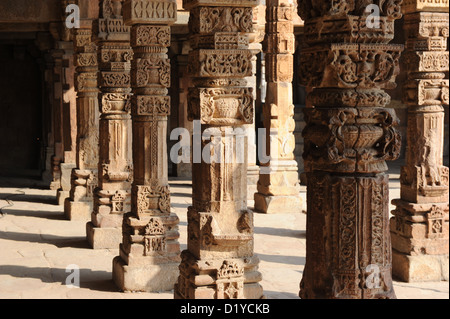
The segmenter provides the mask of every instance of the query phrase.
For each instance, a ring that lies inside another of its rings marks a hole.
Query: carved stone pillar
[[[299,2],[299,13],[305,22],[305,48],[301,51],[300,70],[302,84],[312,88],[307,98],[312,106],[305,109],[306,126],[303,132],[305,140],[304,158],[307,175],[307,234],[306,263],[300,287],[300,298],[338,299],[395,298],[391,275],[391,241],[389,229],[389,193],[386,161],[398,159],[401,140],[395,127],[398,121],[394,111],[385,107],[390,101],[390,96],[382,89],[391,89],[396,86],[395,79],[399,72],[399,59],[404,46],[389,43],[393,38],[395,20],[401,17],[399,1],[367,1],[361,0],[340,2],[303,0]],[[370,15],[374,4],[380,13],[378,26]]]
[[[67,16],[66,7],[70,4],[74,4],[76,0],[62,0],[60,13],[61,21],[57,26],[58,38],[61,40],[57,42],[57,48],[63,51],[63,58],[62,62],[63,66],[61,78],[62,86],[62,130],[64,155],[62,160],[59,164],[60,176],[60,187],[57,193],[57,201],[59,205],[64,205],[66,199],[70,197],[72,171],[76,166],[76,136],[77,138],[76,98],[75,83],[74,78],[75,74],[74,53],[74,44],[72,40],[73,35],[70,29],[66,28],[65,20]]]
[[[50,185],[53,179],[53,160],[55,153],[55,134],[54,130],[55,122],[55,111],[56,107],[54,98],[54,93],[55,61],[51,51],[50,52],[51,47],[43,37],[38,41],[45,41],[45,42],[41,44],[40,50],[44,48],[50,51],[42,55],[42,59],[40,61],[40,66],[43,73],[44,84],[43,86],[44,90],[43,99],[43,113],[46,120],[43,124],[43,136],[45,136],[45,143],[42,144],[43,158],[44,162],[42,166],[43,171],[41,176],[43,181],[44,181]]]
[[[87,224],[87,240],[94,249],[116,249],[122,241],[122,228],[123,214],[131,209],[130,204],[132,175],[132,162],[131,119],[130,115],[131,103],[131,79],[130,72],[133,53],[130,44],[130,28],[124,25],[121,12],[122,6],[121,1],[105,0],[101,2],[101,15],[98,26],[98,58],[100,71],[98,81],[100,91],[99,100],[100,109],[99,144],[98,188],[95,192],[94,199],[94,209],[91,219]]]
[[[77,114],[76,108],[77,108],[75,85],[74,76],[75,78],[74,51],[74,46],[73,41],[60,41],[58,44],[58,48],[64,51],[63,58],[62,83],[63,92],[62,93],[62,130],[64,150],[63,161],[59,164],[60,172],[60,187],[57,193],[57,201],[59,205],[64,205],[65,200],[70,197],[71,183],[71,177],[73,169],[76,168],[76,160]]]
[[[177,61],[178,74],[179,78],[178,87],[179,98],[178,121],[178,126],[176,127],[184,128],[189,132],[189,136],[187,135],[180,140],[179,158],[177,158],[177,177],[181,177],[189,179],[192,179],[191,146],[191,140],[193,129],[193,124],[188,119],[188,89],[191,85],[191,79],[188,73],[188,64],[189,66],[188,55],[190,48],[189,41],[183,38],[180,44],[182,47],[181,54],[176,57]],[[188,156],[184,154],[190,154]]]
[[[408,78],[404,86],[404,101],[408,106],[408,123],[406,164],[401,171],[401,199],[392,200],[396,208],[392,213],[395,217],[391,218],[391,230],[393,253],[393,275],[404,281],[433,281],[448,280],[449,276],[448,258],[449,254],[449,169],[443,165],[444,129],[444,105],[449,105],[449,80],[445,78],[445,72],[449,72],[449,54],[447,50],[447,41],[449,34],[449,1],[433,1],[424,6],[423,1],[407,1],[404,10],[404,26],[407,43],[407,51],[404,55],[404,64]]]
[[[267,92],[263,113],[266,132],[266,152],[270,159],[266,164],[260,159],[261,170],[257,187],[258,192],[254,195],[255,203],[255,210],[262,213],[300,213],[302,209],[302,199],[300,195],[300,189],[297,163],[294,156],[295,142],[294,131],[295,127],[292,82],[293,78],[293,55],[295,48],[294,26],[293,22],[295,6],[293,0],[268,0],[267,5],[267,51],[265,55],[266,63],[266,70]]]
[[[73,169],[76,168],[77,118],[77,101],[75,87],[75,71],[74,58],[73,41],[60,41],[58,44],[58,48],[64,51],[63,59],[62,80],[62,125],[63,147],[64,153],[62,162],[59,165],[60,173],[60,182],[61,186],[58,190],[57,195],[57,201],[59,205],[64,205],[65,200],[70,197],[71,179]]]
[[[61,187],[61,163],[64,158],[63,129],[63,100],[62,102],[63,94],[62,86],[63,70],[63,57],[64,51],[62,50],[56,49],[51,52],[54,61],[53,74],[53,95],[51,98],[53,101],[53,127],[54,149],[54,154],[52,157],[52,181],[50,185],[50,189],[57,190]]]
[[[74,29],[74,35],[73,35],[75,55],[74,62],[76,66],[75,85],[77,93],[77,141],[76,164],[77,168],[72,171],[72,187],[70,192],[70,196],[65,202],[64,212],[67,218],[71,220],[89,220],[93,209],[93,198],[94,190],[97,186],[98,180],[97,174],[98,170],[98,129],[99,117],[98,98],[97,75],[98,70],[97,55],[97,49],[95,45],[92,41],[92,20],[84,21],[80,29]]]
[[[253,51],[252,68],[252,76],[246,78],[248,86],[253,88],[254,109],[256,105],[258,87],[257,74],[257,56],[262,50],[262,46],[261,42],[264,40],[265,32],[265,10],[266,6],[261,4],[262,1],[259,1],[259,5],[254,8],[253,13],[253,31],[250,37],[249,49]],[[247,187],[247,196],[248,200],[253,200],[254,195],[257,191],[257,185],[259,177],[259,167],[257,164],[257,139],[255,123],[255,117],[254,115],[253,124],[245,125],[248,135],[248,156],[247,179],[248,186]]]
[[[252,75],[252,64],[253,54],[249,47],[249,35],[252,31],[252,21],[253,9],[257,4],[258,0],[221,1],[203,0],[186,0],[183,7],[191,12],[189,24],[192,47],[190,54],[190,72],[195,87],[189,89],[189,119],[201,122],[201,128],[197,132],[194,124],[193,149],[193,204],[188,210],[188,247],[181,255],[180,276],[175,287],[175,299],[220,299],[261,298],[263,294],[260,284],[261,275],[258,271],[259,260],[253,253],[253,213],[247,209],[247,146],[244,125],[252,123],[254,114],[252,88],[248,87],[245,78]]]
[[[113,278],[117,286],[124,291],[163,291],[172,290],[177,279],[180,251],[178,225],[180,219],[171,211],[167,161],[167,120],[170,110],[170,98],[167,94],[170,83],[170,62],[167,55],[171,37],[171,25],[177,20],[177,8],[175,0],[129,0],[124,3],[123,10],[124,20],[127,25],[131,25],[131,43],[134,53],[131,70],[133,95],[132,103],[133,154],[134,180],[132,186],[131,212],[125,214],[123,224],[123,242],[120,246],[120,255],[113,260]]]

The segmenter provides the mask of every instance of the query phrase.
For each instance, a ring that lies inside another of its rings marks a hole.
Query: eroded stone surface
[[[105,248],[117,248],[122,240],[122,226],[123,214],[131,210],[131,184],[133,177],[131,125],[131,77],[130,73],[133,54],[130,44],[130,28],[124,25],[122,15],[122,5],[120,1],[102,1],[101,6],[101,14],[98,24],[98,35],[99,87],[100,91],[99,98],[100,111],[99,134],[99,142],[98,185],[93,198],[94,208],[87,235],[92,247]]]
[[[449,168],[443,165],[444,143],[444,106],[449,104],[448,87],[449,83],[445,76],[449,69],[449,60],[447,48],[448,32],[448,2],[438,1],[427,3],[423,1],[406,1],[405,10],[404,27],[407,51],[405,55],[404,67],[409,77],[403,87],[404,101],[408,106],[408,121],[406,161],[401,172],[401,198],[393,201],[396,207],[392,212],[394,216],[391,220],[392,246],[394,251],[393,274],[406,281],[435,281],[448,278],[449,216],[448,196],[449,190]]]
[[[27,194],[15,202],[13,207],[5,208],[6,216],[0,220],[0,248],[2,255],[0,262],[0,298],[5,299],[12,298],[51,299],[173,299],[173,291],[157,293],[121,293],[112,280],[112,260],[118,253],[117,249],[90,250],[85,237],[85,221],[68,221],[64,219],[63,208],[47,200],[45,204],[36,202],[39,198],[55,200],[55,192],[47,190],[20,188]],[[298,299],[298,281],[302,274],[305,261],[306,237],[306,214],[281,214],[276,215],[256,214],[254,219],[255,233],[255,252],[260,259],[259,270],[262,275],[261,284],[264,288],[264,294],[270,299]],[[407,283],[394,281],[397,297],[401,299],[448,299],[448,282],[427,282]],[[174,210],[180,218],[180,246],[187,247],[187,222],[186,207],[191,205],[191,181],[171,181],[172,199]],[[64,283],[67,277],[66,266],[76,263],[80,268],[81,289],[70,288]],[[0,194],[15,194],[17,187],[11,188],[0,187]],[[6,205],[2,195],[0,201],[0,207]],[[305,196],[305,188],[300,193]]]
[[[173,287],[177,278],[180,255],[178,224],[180,219],[172,212],[168,180],[167,157],[167,119],[170,114],[170,97],[167,92],[170,85],[170,62],[167,55],[167,49],[170,45],[171,26],[176,20],[177,10],[176,1],[168,0],[161,1],[161,5],[153,7],[154,1],[146,0],[124,2],[123,13],[125,23],[131,26],[131,45],[135,54],[131,66],[131,83],[133,96],[131,100],[131,108],[133,131],[133,181],[131,193],[131,212],[124,215],[123,226],[123,240],[113,266],[113,277],[116,284],[122,291],[160,291]],[[164,276],[160,276],[162,270]]]
[[[210,138],[203,139],[201,148],[214,146],[215,150],[210,149],[211,154],[221,154],[219,159],[193,164],[193,196],[192,205],[188,209],[188,248],[181,253],[180,275],[175,288],[175,298],[184,299],[240,299],[245,298],[258,299],[262,297],[261,276],[258,270],[259,259],[253,254],[253,214],[247,207],[247,172],[248,158],[238,161],[235,157],[238,153],[236,146],[240,144],[244,146],[243,154],[247,154],[247,144],[242,133],[237,132],[236,128],[253,123],[254,113],[253,93],[244,78],[253,75],[252,67],[253,53],[249,48],[249,34],[253,33],[253,13],[258,1],[205,1],[184,1],[184,7],[191,13],[189,25],[192,48],[190,55],[190,72],[195,86],[189,90],[189,102],[188,111],[190,120],[200,120],[202,124],[202,133],[210,132]],[[225,161],[225,147],[232,153],[232,161]]]
[[[267,88],[265,105],[263,110],[267,156],[271,156],[269,162],[261,164],[259,180],[257,186],[258,192],[254,195],[255,203],[255,211],[263,213],[301,213],[301,202],[298,170],[294,155],[294,151],[296,143],[294,133],[295,127],[292,85],[293,75],[293,55],[295,51],[294,22],[295,8],[294,1],[282,0],[275,1],[267,1],[267,48],[265,58]]]
[[[394,22],[401,17],[400,2],[392,1],[384,2],[380,11],[380,28],[374,28],[369,25],[368,13],[364,9],[370,4],[380,4],[375,1],[350,1],[338,2],[299,0],[299,14],[305,22],[305,41],[308,46],[301,53],[299,71],[302,84],[308,87],[309,106],[304,111],[307,125],[302,133],[305,139],[303,156],[307,175],[307,248],[306,263],[300,287],[300,298],[362,299],[381,298],[395,298],[391,275],[392,263],[389,218],[387,161],[397,159],[400,154],[400,136],[395,127],[399,121],[393,109],[384,108],[390,101],[390,96],[383,90],[396,88],[395,80],[400,71],[399,59],[404,46],[388,43],[393,39]],[[380,285],[372,285],[370,281],[371,269],[375,269]]]
[[[86,222],[90,219],[90,214],[93,208],[93,197],[95,188],[98,186],[98,158],[99,144],[98,127],[99,123],[98,92],[97,75],[98,69],[97,48],[92,39],[92,20],[86,20],[83,28],[73,29],[73,37],[75,54],[74,59],[74,63],[76,68],[75,83],[75,88],[77,92],[77,137],[76,168],[72,171],[70,197],[66,200],[65,207],[65,211],[67,218],[72,218],[72,216],[87,216]]]

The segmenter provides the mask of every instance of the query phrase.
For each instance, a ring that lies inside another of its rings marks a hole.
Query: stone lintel
[[[406,14],[425,11],[426,12],[447,12],[448,14],[449,8],[449,0],[435,0],[431,1],[427,0],[405,0],[402,4],[402,14]]]
[[[236,0],[183,0],[183,6],[185,10],[190,10],[196,7],[202,6],[203,7],[231,7],[235,5],[236,5]],[[238,6],[239,7],[255,7],[257,6],[259,1],[257,0],[240,0]]]
[[[148,24],[155,24],[170,25],[176,22],[177,18],[177,2],[173,0],[126,0],[123,5],[123,16],[125,25]]]

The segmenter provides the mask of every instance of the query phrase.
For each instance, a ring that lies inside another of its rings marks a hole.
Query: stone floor
[[[0,299],[12,298],[37,299],[128,299],[132,298],[173,299],[172,292],[160,293],[120,293],[111,280],[112,259],[118,254],[118,249],[108,250],[91,250],[85,240],[85,222],[73,222],[64,220],[62,207],[56,205],[55,192],[45,189],[45,185],[35,180],[0,178],[0,208],[13,204],[13,206],[3,208],[4,216],[0,216]],[[255,251],[260,259],[260,270],[263,276],[262,286],[268,299],[291,299],[298,298],[299,285],[305,261],[306,214],[289,215],[285,214],[273,215],[255,214]],[[413,283],[394,282],[398,299],[449,299],[449,282]],[[171,180],[171,187],[173,208],[180,218],[180,241],[183,250],[186,246],[187,209],[191,201],[191,186],[189,181]],[[66,267],[75,264],[80,268],[80,288],[70,288],[65,284],[70,272],[66,272]],[[399,186],[398,175],[395,171],[391,176],[391,198],[399,197]],[[304,186],[301,195],[306,198]],[[254,204],[250,200],[249,207]],[[13,201],[7,203],[7,198]]]

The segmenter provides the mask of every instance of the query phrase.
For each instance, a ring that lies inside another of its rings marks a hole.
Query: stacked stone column
[[[390,97],[383,89],[395,88],[395,78],[399,71],[399,59],[403,46],[388,43],[394,38],[394,21],[401,17],[399,1],[350,1],[300,0],[299,5],[299,14],[305,22],[305,48],[301,51],[300,70],[302,84],[312,88],[307,98],[311,107],[305,109],[306,126],[303,132],[305,140],[304,158],[307,177],[307,232],[306,263],[300,287],[300,298],[340,299],[395,298],[391,275],[391,241],[389,229],[389,192],[386,160],[397,160],[400,150],[400,137],[395,128],[398,120],[393,110],[385,107],[390,101]],[[380,14],[377,19],[369,16],[373,10],[367,5],[376,5]]]
[[[75,88],[77,92],[77,134],[76,169],[72,170],[70,197],[66,199],[64,209],[66,217],[71,220],[89,220],[93,209],[93,199],[94,191],[98,183],[98,156],[99,146],[98,129],[99,117],[98,98],[97,75],[98,71],[97,48],[92,39],[92,20],[83,20],[80,29],[73,29],[74,51],[75,51],[74,62],[76,67],[75,82]]]
[[[433,281],[448,280],[449,274],[448,258],[449,250],[449,204],[448,200],[449,182],[449,169],[443,165],[444,127],[444,105],[449,105],[449,80],[445,78],[445,72],[449,72],[449,54],[447,50],[447,41],[449,34],[449,1],[440,1],[426,2],[414,0],[405,2],[404,28],[407,44],[407,51],[404,57],[404,65],[408,78],[404,86],[404,101],[408,106],[408,126],[406,164],[401,171],[401,199],[392,200],[396,208],[392,213],[391,225],[393,254],[393,275],[404,281]]]
[[[132,170],[132,164],[131,119],[130,115],[131,105],[131,82],[130,71],[133,54],[130,44],[130,28],[124,25],[121,13],[122,6],[121,1],[104,0],[101,4],[102,16],[99,20],[98,29],[98,58],[100,71],[98,81],[100,91],[99,100],[100,109],[99,144],[98,188],[94,196],[94,210],[91,218],[91,222],[87,223],[87,238],[91,246],[96,249],[118,248],[122,240],[122,226],[123,214],[130,211],[131,183],[133,175]]]
[[[268,0],[267,5],[267,35],[266,70],[267,92],[263,113],[266,132],[266,152],[270,159],[266,164],[260,157],[261,170],[257,187],[258,192],[254,195],[256,211],[264,213],[293,213],[302,211],[302,202],[298,174],[298,166],[294,156],[295,142],[294,132],[295,126],[292,84],[293,76],[293,54],[295,50],[295,42],[293,21],[295,6],[293,0]]]
[[[62,98],[63,92],[62,88],[63,66],[63,57],[64,51],[57,49],[52,51],[52,55],[54,63],[53,74],[53,95],[50,97],[53,101],[53,117],[52,115],[53,123],[54,149],[54,154],[51,159],[52,163],[52,181],[50,185],[50,189],[55,190],[59,189],[61,186],[61,169],[60,165],[64,158],[63,130],[62,125],[63,127],[63,105]]]
[[[261,4],[262,0],[258,2],[260,3],[253,11],[253,32],[250,36],[250,41],[249,48],[254,54],[252,61],[253,75],[246,78],[248,86],[254,88],[253,95],[254,103],[254,107],[256,107],[257,93],[258,89],[257,72],[257,56],[262,50],[262,46],[261,42],[264,40],[265,32],[265,10],[266,6]],[[247,196],[248,200],[254,200],[254,195],[257,191],[257,185],[259,177],[259,167],[257,164],[257,137],[255,123],[255,117],[253,123],[245,126],[248,134],[248,154],[247,181],[248,185],[247,190]]]
[[[61,186],[58,190],[57,195],[57,201],[59,205],[64,205],[65,200],[69,197],[71,186],[71,175],[72,171],[76,166],[76,133],[77,129],[76,108],[76,94],[74,86],[75,66],[73,62],[74,58],[73,45],[73,41],[68,41],[69,39],[66,41],[61,41],[58,45],[64,52],[63,59],[62,86],[63,90],[62,97],[62,123],[64,152],[63,161],[59,164],[60,176],[60,182]]]
[[[134,54],[131,70],[132,91],[133,95],[131,106],[134,180],[132,185],[131,212],[125,214],[123,222],[123,242],[120,246],[120,255],[113,260],[113,280],[122,291],[163,291],[172,290],[178,275],[178,266],[180,262],[180,253],[178,225],[180,219],[171,210],[167,162],[167,121],[170,114],[170,98],[167,94],[170,83],[170,63],[167,54],[171,38],[171,25],[177,20],[177,8],[175,0],[128,0],[123,3],[124,24],[131,26],[131,44]]]
[[[249,47],[249,36],[253,31],[252,22],[253,8],[258,4],[257,0],[222,1],[200,0],[184,0],[184,8],[190,11],[189,25],[192,47],[189,58],[190,72],[195,87],[189,89],[188,110],[190,119],[201,122],[201,132],[194,132],[193,141],[193,204],[188,210],[188,247],[181,255],[180,275],[175,290],[175,299],[220,299],[261,298],[263,293],[260,285],[261,275],[258,271],[259,259],[253,254],[253,213],[247,209],[247,145],[244,126],[253,122],[254,110],[252,88],[248,87],[245,78],[252,75],[252,64],[253,54]]]

